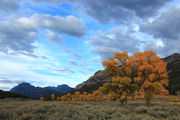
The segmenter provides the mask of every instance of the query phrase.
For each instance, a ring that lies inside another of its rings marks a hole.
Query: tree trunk
[[[151,97],[147,97],[146,100],[146,105],[150,105],[151,103]]]

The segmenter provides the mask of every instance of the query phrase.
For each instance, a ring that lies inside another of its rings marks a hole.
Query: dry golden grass
[[[7,100],[1,100],[0,103],[0,120],[180,120],[180,104],[173,104],[173,102],[167,102],[165,103],[161,101],[157,102],[158,101],[153,101],[153,104],[150,106],[146,106],[144,102],[145,101],[138,100],[134,102],[135,101],[131,101],[126,105],[122,106],[120,103],[116,102],[76,102],[48,101],[37,101]]]

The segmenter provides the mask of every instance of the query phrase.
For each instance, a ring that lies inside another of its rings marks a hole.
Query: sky
[[[4,90],[8,90],[22,82],[28,82],[35,86],[45,87],[46,86],[55,86],[63,84],[66,84],[73,87],[86,80],[97,71],[103,69],[101,62],[112,56],[114,52],[121,52],[126,51],[130,54],[140,51],[153,50],[161,57],[165,57],[174,53],[180,53],[180,0],[0,0],[0,89]]]

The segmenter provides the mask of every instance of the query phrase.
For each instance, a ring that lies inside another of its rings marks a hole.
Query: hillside
[[[169,56],[165,58],[161,58],[166,62],[167,62],[167,69],[169,77],[169,86],[168,88],[170,92],[170,94],[174,94],[178,93],[179,90],[180,92],[180,54],[176,53],[174,54]],[[110,82],[111,78],[110,77],[103,74],[102,71],[98,71],[86,81],[76,86],[75,91],[83,91],[90,92],[94,90],[98,89],[98,87],[102,85],[102,84],[106,82]]]
[[[98,88],[104,83],[106,82],[110,82],[111,78],[111,77],[108,76],[103,74],[104,73],[100,70],[98,71],[86,81],[85,81],[82,83],[76,86],[75,91],[80,91],[84,92],[82,91],[90,92],[97,89]]]
[[[167,63],[167,69],[169,77],[169,86],[168,88],[171,94],[173,94],[178,93],[179,95],[180,89],[180,54],[176,53],[172,55],[165,58],[164,59]]]
[[[59,94],[57,95],[67,93],[72,91],[73,89],[68,86],[62,85],[62,86],[60,85],[56,87],[47,87],[43,88],[39,87],[36,87],[28,83],[22,83],[18,85],[11,89],[10,91],[16,93],[27,96],[31,98],[39,98],[41,96],[47,97],[51,95],[52,94]]]

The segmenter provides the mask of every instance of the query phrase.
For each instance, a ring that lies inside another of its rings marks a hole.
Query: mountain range
[[[40,87],[36,87],[30,84],[31,83],[24,83],[26,82],[22,83],[12,88],[10,91],[11,92],[19,94],[30,97],[31,98],[38,98],[42,96],[47,97],[51,95],[52,94],[57,94],[57,95],[69,93],[69,92],[73,91],[73,88],[69,87],[70,86],[63,84],[64,85],[60,85],[56,87],[43,87],[45,88]]]
[[[174,53],[176,54],[173,54],[165,58],[162,58],[162,60],[164,60],[167,64],[167,69],[169,77],[169,84],[168,89],[171,95],[172,94],[179,94],[180,92],[180,54],[178,53]],[[91,91],[98,89],[101,85],[102,87],[102,84],[106,82],[110,82],[111,81],[111,77],[106,75],[100,70],[101,71],[98,71],[86,81],[85,81],[82,83],[76,86],[75,91],[79,91],[84,92],[84,91],[89,92],[93,92]]]

